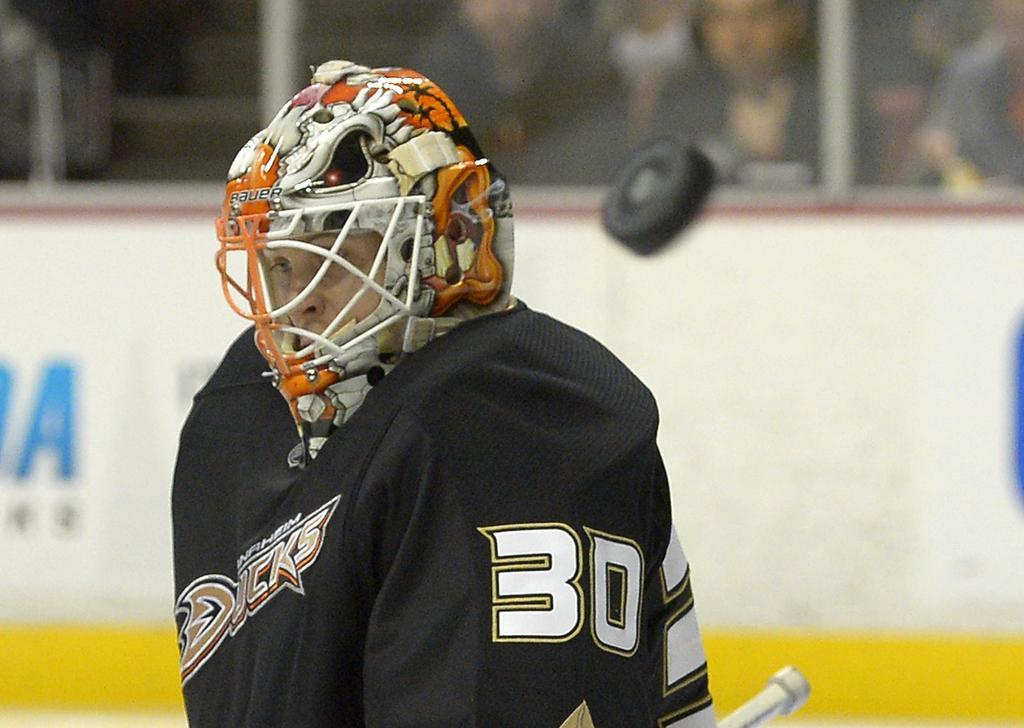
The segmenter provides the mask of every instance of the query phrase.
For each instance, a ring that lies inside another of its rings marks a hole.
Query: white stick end
[[[796,668],[792,666],[786,666],[773,675],[769,682],[780,687],[790,698],[780,712],[784,715],[788,715],[796,711],[806,703],[810,693],[810,684],[804,675]]]

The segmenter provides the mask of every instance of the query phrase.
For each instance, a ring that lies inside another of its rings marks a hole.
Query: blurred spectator
[[[109,58],[100,46],[102,38],[102,25],[100,17],[100,0],[14,0],[13,4],[21,15],[35,26],[41,42],[56,52],[57,67],[52,82],[59,87],[57,110],[62,120],[60,138],[62,146],[59,152],[64,173],[73,178],[91,178],[100,173],[108,162],[111,121],[111,83]],[[44,94],[56,90],[43,87]]]
[[[858,178],[863,182],[889,184],[919,181],[920,170],[916,170],[913,139],[923,120],[934,83],[957,50],[977,36],[978,22],[974,4],[956,0],[860,0],[856,5],[857,70],[860,99],[858,106],[859,159]]]
[[[658,103],[664,92],[664,86],[671,76],[680,73],[693,61],[696,54],[690,15],[692,3],[688,0],[627,0],[607,3],[604,10],[604,25],[610,28],[610,58],[626,91],[630,140],[635,142],[649,135],[653,125]]]
[[[810,34],[810,10],[805,0],[701,0],[697,6],[697,30],[703,53],[697,66],[668,87],[657,115],[661,128],[653,132],[679,134],[701,146],[713,158],[723,181],[770,188],[797,187],[813,182],[817,173],[818,145],[818,94],[813,43]]]
[[[28,21],[18,13],[9,0],[0,0],[0,82],[4,90],[4,102],[0,106],[0,179],[24,177],[29,165],[31,131],[33,58],[38,42],[38,34]]]
[[[920,148],[925,160],[946,186],[955,191],[969,191],[985,186],[1024,184],[1024,3],[1020,0],[991,0],[992,28],[990,34],[958,55],[945,70],[936,90],[929,117],[920,136]]]
[[[23,17],[44,31],[52,46],[60,51],[82,51],[92,49],[101,42],[101,26],[99,12],[100,0],[14,0],[13,4]]]
[[[602,146],[608,135],[618,135],[620,104],[597,93],[606,72],[594,63],[589,30],[572,22],[560,0],[458,0],[455,21],[446,25],[427,45],[413,66],[435,80],[454,98],[460,99],[460,105],[484,151],[515,182],[574,184],[606,180],[610,165],[605,164]],[[610,119],[597,118],[610,102],[615,107]]]
[[[3,0],[5,18],[0,25],[30,40],[16,64],[5,55],[4,69],[0,69],[7,95],[1,114],[4,126],[18,126],[19,134],[5,129],[4,138],[17,141],[1,154],[8,176],[22,176],[30,170],[38,178],[93,177],[103,169],[108,158],[110,121],[110,84],[108,59],[98,45],[101,34],[96,0]]]
[[[201,22],[212,4],[203,0],[177,0],[171,3],[164,0],[100,0],[105,8],[104,13],[107,17],[106,44],[113,58],[115,87],[119,93],[143,96],[180,95],[186,93],[188,82],[185,52],[186,42]]]

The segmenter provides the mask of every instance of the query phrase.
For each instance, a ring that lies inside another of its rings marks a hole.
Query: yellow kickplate
[[[799,715],[811,718],[848,717],[897,720],[922,719],[940,721],[1024,723],[1024,635],[945,634],[800,631],[749,631],[710,629],[704,631],[711,690],[719,714],[726,714],[764,687],[765,680],[785,663],[800,667],[812,685],[811,699]],[[0,624],[0,707],[103,709],[182,709],[175,630],[168,626],[124,625],[33,626]],[[572,728],[593,726],[585,702],[563,725]]]
[[[91,625],[72,626],[0,626],[0,707],[160,710],[183,709],[175,631],[166,627],[122,627]]]

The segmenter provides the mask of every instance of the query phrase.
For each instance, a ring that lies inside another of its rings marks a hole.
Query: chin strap
[[[411,353],[421,348],[432,340],[448,332],[457,326],[473,318],[514,308],[516,304],[516,300],[512,296],[498,300],[487,306],[469,305],[456,305],[449,311],[447,316],[439,317],[409,317],[405,322],[401,349],[402,353]]]
[[[446,333],[461,323],[461,319],[453,317],[410,317],[406,322],[401,349],[403,354],[416,351],[424,346],[432,340]]]

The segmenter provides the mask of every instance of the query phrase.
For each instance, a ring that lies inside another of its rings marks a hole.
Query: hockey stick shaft
[[[765,688],[718,724],[718,728],[754,728],[779,715],[788,715],[799,709],[807,700],[810,690],[810,685],[804,676],[794,667],[788,666],[777,672],[770,680]]]

